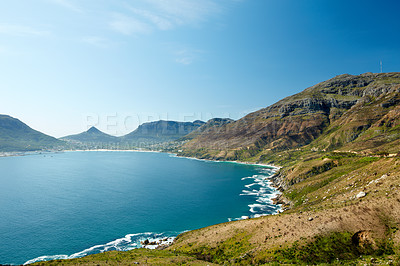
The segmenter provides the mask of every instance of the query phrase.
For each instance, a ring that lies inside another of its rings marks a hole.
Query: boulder
[[[357,247],[357,248],[365,251],[367,250],[369,251],[378,249],[377,248],[377,246],[373,238],[372,239],[371,231],[363,230],[356,232],[352,237],[352,241],[353,245]]]

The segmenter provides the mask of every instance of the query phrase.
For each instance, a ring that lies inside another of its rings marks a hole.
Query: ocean
[[[0,158],[0,264],[21,264],[44,260],[79,257],[109,250],[127,250],[142,246],[141,241],[148,239],[153,242],[163,238],[170,242],[179,233],[227,221],[276,213],[280,209],[270,201],[278,192],[271,187],[267,177],[273,174],[274,169],[262,166],[241,164],[229,162],[217,162],[178,157],[165,153],[119,151],[78,151],[74,152],[48,153]]]

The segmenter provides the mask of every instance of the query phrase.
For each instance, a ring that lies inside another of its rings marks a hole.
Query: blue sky
[[[397,72],[400,68],[399,1],[316,0],[89,0],[2,0],[0,4],[0,112],[19,118],[33,128],[57,137],[80,132],[93,125],[110,134],[121,135],[128,133],[144,122],[162,119],[185,121],[206,120],[212,117],[229,117],[237,119],[248,113],[270,105],[282,98],[301,91],[310,86],[343,73],[356,74],[367,72],[380,72],[379,63],[382,59],[384,72]]]

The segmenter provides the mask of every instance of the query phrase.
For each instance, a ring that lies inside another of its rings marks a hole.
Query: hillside
[[[62,148],[64,144],[64,142],[56,139],[56,138],[46,135],[38,131],[34,130],[19,120],[10,116],[6,115],[0,115],[0,152],[28,151],[44,150]]]
[[[251,114],[237,121],[203,133],[184,145],[182,154],[206,158],[239,160],[277,164],[284,167],[270,180],[283,192],[276,200],[286,212],[278,215],[217,225],[183,234],[170,249],[197,256],[213,262],[244,265],[271,263],[294,263],[299,264],[345,262],[353,261],[354,265],[400,263],[400,195],[398,191],[400,176],[399,138],[400,84],[400,73],[371,74],[367,73],[359,76],[342,75],[309,88],[298,94],[286,98],[271,106]]]
[[[223,125],[228,124],[234,122],[234,120],[229,118],[212,118],[195,130],[179,139],[180,141],[184,141],[191,140],[205,132],[215,127],[221,128]]]
[[[109,135],[99,130],[95,127],[92,127],[86,131],[79,134],[66,136],[59,139],[61,139],[62,140],[81,143],[115,143],[119,141],[119,138],[114,136]]]
[[[159,121],[144,123],[132,132],[120,138],[123,143],[125,143],[141,147],[144,146],[176,140],[194,131],[202,126],[205,122],[197,120],[193,122],[185,122],[167,121],[161,120]]]
[[[238,120],[213,125],[189,138],[187,142],[177,149],[182,150],[181,155],[222,160],[237,160],[278,165],[283,167],[269,180],[283,193],[273,200],[282,206],[283,213],[252,219],[248,219],[219,224],[181,234],[166,251],[181,256],[191,256],[202,261],[227,265],[280,265],[284,264],[307,265],[313,264],[356,265],[400,265],[400,142],[400,94],[400,73],[387,73],[377,74],[367,73],[358,76],[342,75],[316,85]],[[123,259],[132,256],[141,250],[121,254]],[[113,263],[113,254],[102,254]],[[88,265],[93,261],[74,261]]]
[[[341,75],[306,89],[299,93],[288,97],[268,107],[250,114],[237,121],[207,130],[183,146],[184,151],[182,155],[213,159],[242,160],[252,157],[256,160],[266,161],[270,154],[289,149],[299,148],[310,143],[323,135],[315,145],[317,149],[333,150],[337,149],[348,143],[354,143],[354,147],[367,148],[358,146],[358,142],[367,145],[369,150],[378,145],[385,145],[390,139],[389,135],[397,134],[396,130],[398,113],[397,105],[400,101],[399,95],[400,79],[400,73],[389,73],[379,74],[368,73],[357,76],[349,75]],[[386,131],[379,137],[374,137],[376,130]]]

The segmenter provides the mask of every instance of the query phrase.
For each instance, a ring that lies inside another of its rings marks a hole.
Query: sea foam
[[[249,184],[244,185],[245,189],[242,190],[241,196],[248,196],[253,197],[255,202],[248,205],[250,214],[249,216],[243,216],[239,218],[228,218],[229,221],[246,219],[251,218],[255,218],[267,215],[278,213],[280,209],[280,205],[277,205],[273,203],[272,199],[277,197],[280,193],[272,186],[272,182],[268,178],[277,170],[274,168],[261,168],[259,170],[260,174],[242,178],[241,181],[249,180],[249,179],[254,181]]]
[[[48,255],[42,256],[26,261],[23,265],[31,264],[36,262],[45,261],[65,259],[69,259],[78,258],[89,255],[93,254],[102,253],[108,251],[114,250],[121,251],[128,251],[137,248],[143,248],[154,249],[160,246],[164,245],[166,246],[172,244],[177,235],[182,232],[164,233],[155,233],[147,232],[145,233],[129,234],[123,237],[102,245],[96,245],[76,253],[69,255]],[[143,244],[146,239],[150,243],[147,245]]]

